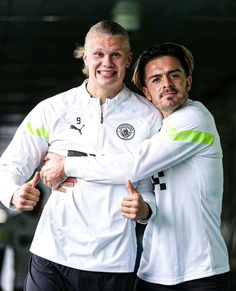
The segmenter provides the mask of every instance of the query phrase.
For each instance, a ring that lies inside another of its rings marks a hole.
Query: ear
[[[186,83],[186,85],[188,93],[191,89],[192,85],[192,76],[188,76],[186,80],[187,85]]]
[[[143,87],[142,90],[146,98],[150,101],[152,101],[152,98],[147,87]]]
[[[87,56],[84,52],[83,58],[84,64],[87,65]]]
[[[128,61],[126,67],[127,68],[129,68],[133,58],[133,54],[131,51],[128,56]]]

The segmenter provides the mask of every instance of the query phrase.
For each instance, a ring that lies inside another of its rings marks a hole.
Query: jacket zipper
[[[100,116],[100,123],[103,124],[104,119],[103,110],[103,106],[104,105],[100,104],[101,115]]]

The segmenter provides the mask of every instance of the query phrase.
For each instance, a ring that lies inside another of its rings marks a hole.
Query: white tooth
[[[114,73],[112,72],[108,71],[110,72],[105,71],[101,71],[99,72],[103,75],[112,75]]]

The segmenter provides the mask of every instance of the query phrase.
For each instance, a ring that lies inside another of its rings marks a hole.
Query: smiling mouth
[[[99,75],[101,75],[105,77],[112,77],[117,74],[116,73],[115,71],[114,71],[98,71]]]

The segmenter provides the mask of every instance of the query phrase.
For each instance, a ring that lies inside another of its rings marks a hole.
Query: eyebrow
[[[173,69],[175,70],[171,70],[167,71],[167,74],[169,74],[177,72],[184,73],[181,69]],[[157,74],[159,73],[152,75],[148,78],[146,79],[149,80],[150,80],[154,78],[158,77],[162,75],[162,73]]]
[[[111,53],[121,53],[124,51],[120,48],[115,48],[111,51],[109,52]],[[92,51],[93,53],[98,52],[104,52],[104,49],[102,48],[94,48]]]

